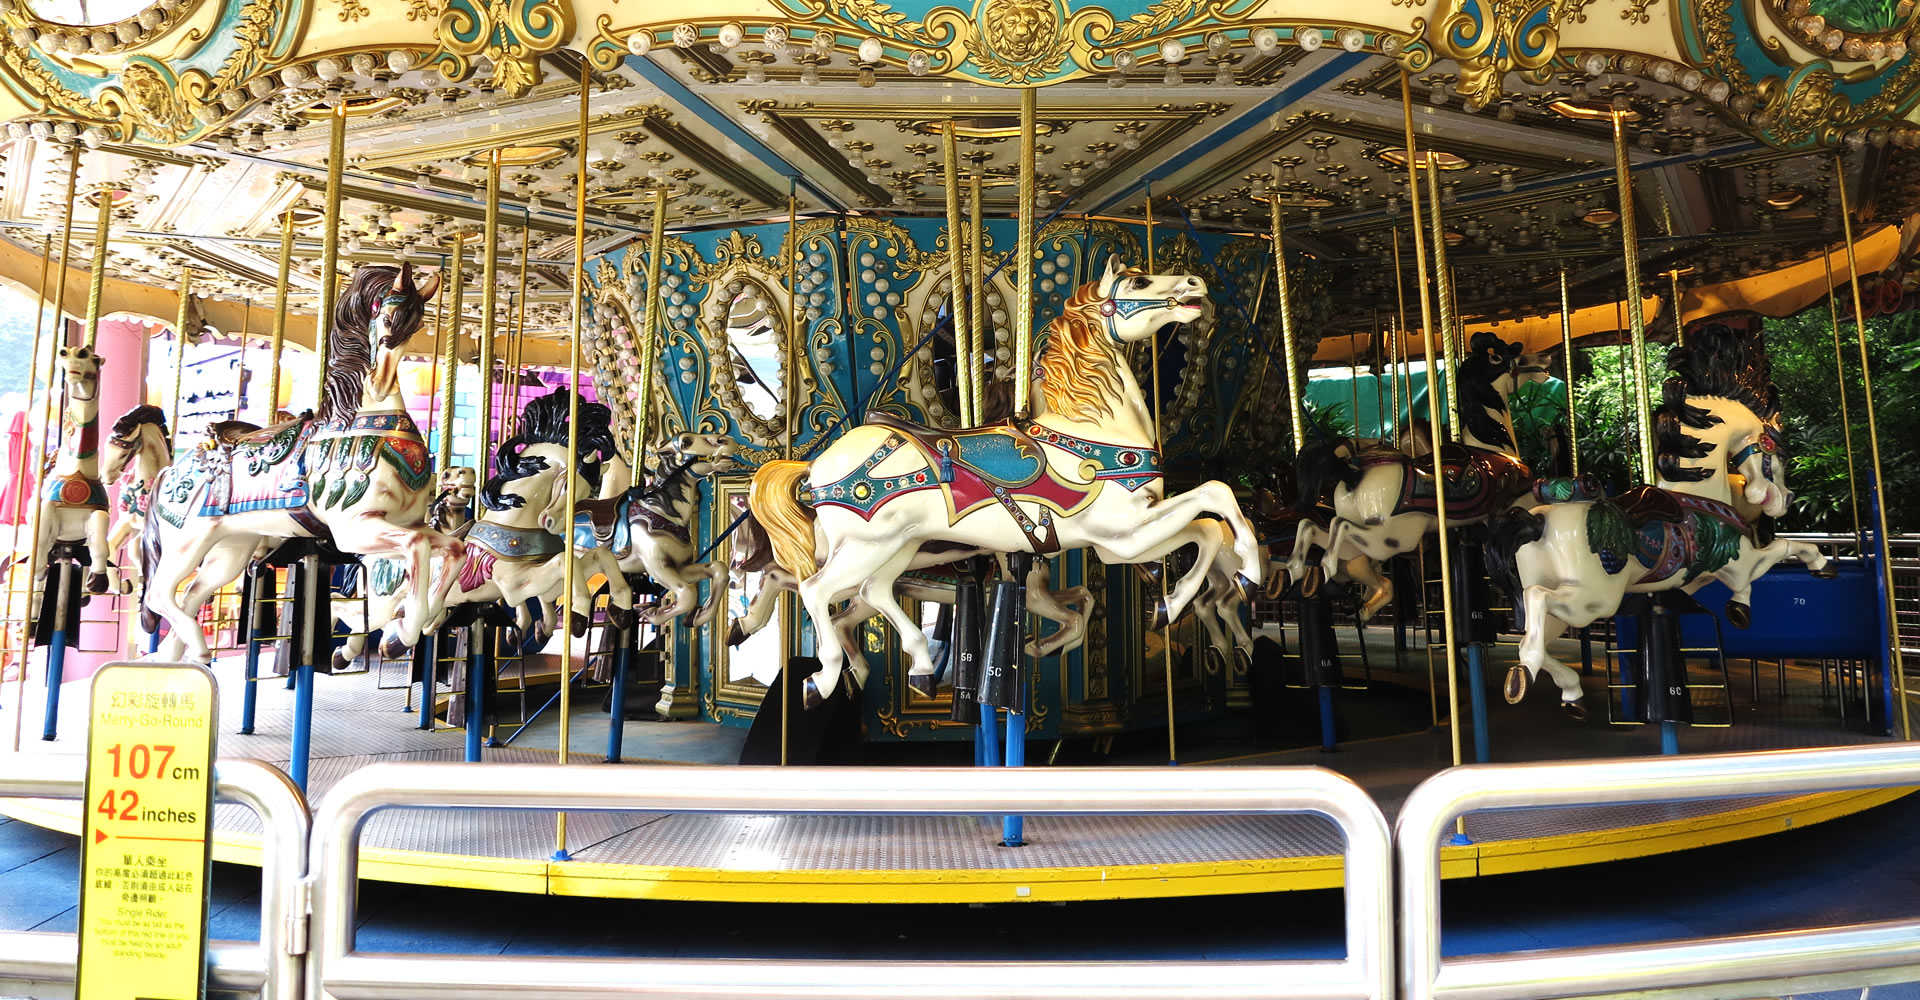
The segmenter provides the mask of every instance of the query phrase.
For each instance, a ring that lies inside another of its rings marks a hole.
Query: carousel
[[[1320,764],[1352,777],[1392,812],[1419,779],[1457,764],[1872,743],[1910,736],[1876,376],[1895,363],[1877,326],[1913,307],[1920,209],[1914,4],[1825,0],[1302,3],[1298,0],[1018,0],[638,5],[609,0],[0,0],[0,282],[11,377],[0,737],[14,751],[83,753],[87,678],[108,660],[207,663],[222,685],[222,752],[276,763],[317,803],[343,777],[378,760],[686,764]],[[537,893],[718,900],[999,901],[1253,893],[1340,885],[1342,839],[1329,823],[1283,817],[886,818],[396,811],[367,826],[364,877]],[[1449,877],[1638,857],[1806,826],[1905,794],[1878,791],[1473,815],[1445,853]],[[1816,420],[1844,431],[1845,507],[1817,523],[1795,491],[1796,434]],[[1819,326],[1821,401],[1774,375],[1784,323]],[[223,806],[214,857],[258,864],[258,828]],[[7,799],[6,816],[77,833],[80,803]]]

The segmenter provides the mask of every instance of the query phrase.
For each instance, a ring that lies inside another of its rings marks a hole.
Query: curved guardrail
[[[303,994],[303,960],[306,938],[303,884],[311,818],[304,798],[283,772],[267,764],[249,759],[218,759],[214,768],[216,800],[239,803],[259,815],[263,823],[259,943],[223,942],[209,943],[210,989],[256,993],[266,1000],[298,1000]],[[78,948],[77,935],[38,932],[0,932],[0,979],[66,983],[74,982]],[[0,797],[63,798],[80,799],[84,794],[86,761],[84,757],[22,754],[0,758]]]
[[[584,767],[383,763],[358,770],[327,792],[312,839],[312,932],[309,989],[340,1000],[422,1000],[426,998],[627,997],[764,997],[1077,998],[1116,1000],[1155,998],[1320,998],[1324,1000],[1384,1000],[1392,993],[1390,841],[1385,819],[1371,798],[1352,780],[1323,768],[1064,768],[984,769]],[[1167,815],[1320,813],[1333,821],[1345,837],[1346,958],[1332,961],[970,962],[521,958],[492,955],[373,955],[354,951],[354,880],[363,825],[380,808],[436,807],[776,814],[1054,815],[1135,814]]]
[[[1428,778],[1406,800],[1395,827],[1400,925],[1400,996],[1405,1000],[1530,1000],[1553,997],[1752,997],[1920,980],[1920,919],[1644,944],[1442,958],[1440,947],[1440,847],[1457,817],[1479,810],[1660,802],[1920,785],[1920,743],[1841,748],[1455,767]]]

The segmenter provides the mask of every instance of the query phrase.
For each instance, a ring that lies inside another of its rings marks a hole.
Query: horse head
[[[1154,275],[1122,265],[1117,255],[1109,255],[1104,275],[1091,284],[1095,294],[1087,296],[1085,287],[1075,296],[1082,308],[1096,311],[1109,335],[1115,342],[1128,343],[1145,339],[1168,324],[1190,322],[1201,317],[1207,309],[1207,284],[1201,277],[1190,275]]]
[[[97,399],[99,369],[104,363],[104,358],[84,346],[74,348],[60,347],[57,363],[65,383],[67,398],[71,401],[93,402]]]
[[[1744,477],[1743,499],[1769,517],[1779,518],[1786,514],[1792,499],[1792,493],[1785,483],[1788,460],[1779,428],[1762,422],[1756,432],[1740,441],[1729,443],[1734,448],[1729,463],[1730,470]]]
[[[156,406],[144,404],[133,409],[116,420],[109,433],[102,476],[107,483],[117,481],[133,459],[145,450],[153,450],[157,465],[165,465],[169,450],[164,413]]]
[[[400,349],[418,329],[425,315],[425,306],[437,293],[442,278],[437,272],[416,286],[410,263],[403,263],[393,284],[382,298],[369,326],[369,339],[373,354],[373,366],[368,378],[368,387],[379,400],[398,395],[398,371],[402,357]]]

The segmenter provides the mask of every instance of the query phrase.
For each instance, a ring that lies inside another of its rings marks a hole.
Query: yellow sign
[[[76,992],[77,1000],[196,1000],[204,995],[207,909],[217,709],[214,677],[206,668],[187,664],[113,663],[100,668],[92,683]]]

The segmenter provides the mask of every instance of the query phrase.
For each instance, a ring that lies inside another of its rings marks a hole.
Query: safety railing
[[[282,771],[255,760],[228,758],[215,762],[216,799],[241,804],[256,813],[262,821],[261,856],[260,936],[258,943],[210,942],[208,952],[210,989],[257,994],[264,1000],[298,1000],[302,996],[306,929],[303,889],[310,820],[305,800]],[[78,946],[76,935],[39,932],[0,932],[0,981],[71,983],[75,980]],[[79,799],[84,795],[85,757],[17,754],[0,758],[0,797],[62,798]]]
[[[1920,980],[1920,919],[1653,943],[1442,958],[1440,943],[1440,845],[1461,815],[1484,810],[1642,803],[1920,785],[1920,744],[1548,763],[1462,766],[1438,773],[1418,786],[1405,802],[1394,831],[1399,880],[1401,1000],[1530,1000],[1534,998],[1615,996],[1736,997],[1776,995]]]
[[[528,996],[875,997],[922,996],[943,998],[1084,997],[1388,998],[1392,993],[1390,846],[1386,821],[1364,789],[1343,776],[1321,768],[971,769],[572,767],[553,765],[461,766],[383,762],[354,772],[327,792],[311,844],[313,953],[309,956],[310,995],[349,1000],[404,1000],[451,997],[521,999]],[[362,827],[376,810],[431,807],[773,814],[884,815],[1183,815],[1322,813],[1339,828],[1345,840],[1345,959],[1322,961],[982,962],[522,958],[491,955],[404,955],[355,951],[355,880]]]

